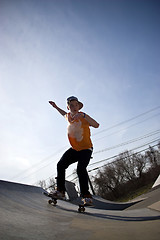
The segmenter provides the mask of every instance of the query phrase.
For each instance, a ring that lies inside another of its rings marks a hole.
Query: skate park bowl
[[[40,240],[61,239],[84,239],[84,240],[88,239],[92,240],[97,239],[144,239],[146,240],[159,239],[160,233],[160,188],[158,185],[146,194],[131,202],[125,203],[120,203],[108,201],[97,196],[93,196],[94,207],[86,207],[85,213],[78,213],[78,208],[76,200],[74,197],[66,201],[58,200],[57,206],[48,205],[48,198],[42,193],[46,192],[43,188],[24,184],[0,180],[0,239],[3,240],[23,240],[36,239]]]

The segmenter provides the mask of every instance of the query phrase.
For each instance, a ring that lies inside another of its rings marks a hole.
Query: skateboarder
[[[55,102],[49,100],[49,102],[61,115],[65,117],[68,122],[68,137],[71,147],[65,152],[60,160],[57,165],[57,190],[52,193],[53,197],[59,199],[64,198],[66,189],[65,188],[65,170],[73,163],[77,162],[77,173],[79,180],[80,189],[82,198],[87,199],[88,203],[92,203],[92,197],[89,191],[87,167],[89,163],[93,150],[93,146],[90,137],[90,131],[89,127],[91,126],[95,128],[99,128],[99,124],[95,120],[85,113],[80,111],[83,106],[83,104],[79,101],[77,97],[72,96],[67,99],[67,108],[69,111],[68,113],[57,106]]]

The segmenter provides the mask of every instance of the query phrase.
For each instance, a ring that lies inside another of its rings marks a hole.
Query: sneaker
[[[65,197],[65,193],[63,192],[57,191],[59,190],[55,190],[55,191],[50,193],[49,196],[53,198],[60,199],[62,199],[62,201]]]
[[[83,198],[91,198],[92,200],[92,195],[90,193],[88,194],[83,195]]]
[[[84,204],[84,205],[88,206],[92,206],[93,204],[93,199],[91,198],[83,198],[82,200]]]

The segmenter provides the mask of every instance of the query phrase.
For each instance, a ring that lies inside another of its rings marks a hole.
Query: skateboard
[[[78,205],[78,211],[79,213],[83,213],[85,212],[85,208],[86,206],[90,207],[94,205],[86,203],[84,199],[82,198],[77,198],[79,199],[75,199],[77,200],[73,202],[74,204]],[[65,200],[62,198],[56,198],[52,196],[52,194],[44,192],[43,193],[43,194],[51,199],[48,200],[48,204],[53,204],[51,205],[55,206],[57,205],[57,201],[60,200]]]

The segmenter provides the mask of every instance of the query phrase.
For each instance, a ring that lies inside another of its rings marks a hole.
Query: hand
[[[48,102],[55,108],[58,106],[54,103],[56,102],[51,101]]]

